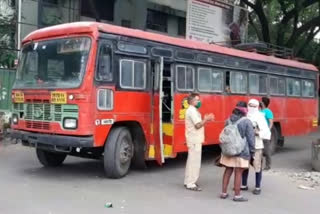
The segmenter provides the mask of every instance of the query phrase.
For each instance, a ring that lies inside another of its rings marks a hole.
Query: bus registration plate
[[[66,92],[51,92],[51,103],[56,104],[66,104],[67,102],[67,96]]]
[[[14,95],[14,102],[17,103],[23,103],[24,101],[24,93],[22,92],[15,92]]]

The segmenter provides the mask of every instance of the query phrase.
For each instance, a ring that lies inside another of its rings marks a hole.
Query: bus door
[[[162,86],[163,63],[163,59],[162,57],[158,59],[153,61],[152,62],[152,84],[152,111],[151,128],[152,144],[149,149],[149,156],[150,158],[154,157],[161,166],[163,162],[164,164],[163,142],[162,131],[162,101],[163,97]]]
[[[153,85],[152,108],[152,128],[154,147],[154,156],[158,163],[160,164],[164,163],[165,157],[171,157],[172,153],[172,143],[173,127],[172,123],[173,119],[173,87],[171,67],[171,63],[164,61],[163,56],[152,63],[153,71]]]

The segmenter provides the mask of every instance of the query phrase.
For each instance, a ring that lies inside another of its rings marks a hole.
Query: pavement
[[[34,149],[30,148],[4,140],[0,141],[0,214],[51,214],[92,213],[139,214],[150,213],[154,214],[173,213],[194,214],[228,213],[249,214],[253,213],[266,214],[299,214],[306,212],[311,213],[319,213],[320,189],[316,174],[311,173],[311,141],[320,138],[320,131],[307,136],[286,138],[285,147],[273,156],[273,169],[263,173],[262,194],[258,196],[252,194],[254,179],[253,173],[249,174],[250,191],[242,193],[245,197],[249,198],[249,202],[243,203],[234,203],[231,198],[224,200],[218,198],[221,188],[223,169],[213,165],[213,161],[217,154],[217,149],[213,147],[206,148],[203,155],[203,161],[199,183],[204,190],[200,192],[194,192],[184,189],[183,182],[186,154],[180,155],[175,159],[166,161],[165,165],[161,167],[152,162],[148,162],[148,169],[141,171],[131,171],[125,178],[116,180],[108,179],[104,177],[102,162],[72,157],[68,157],[62,167],[52,168],[45,168],[38,162]],[[106,208],[105,203],[112,203],[112,208]],[[229,188],[231,196],[233,186],[231,181]]]

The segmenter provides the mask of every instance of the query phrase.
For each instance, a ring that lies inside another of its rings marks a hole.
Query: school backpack
[[[245,147],[246,142],[246,138],[242,138],[238,129],[238,124],[243,120],[247,118],[243,117],[234,123],[233,123],[229,120],[227,124],[220,134],[219,138],[220,142],[220,147],[223,155],[228,156],[234,156],[238,155],[242,152]]]

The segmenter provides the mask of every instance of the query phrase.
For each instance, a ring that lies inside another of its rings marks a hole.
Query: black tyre
[[[120,178],[126,175],[129,171],[133,155],[134,148],[131,135],[128,129],[124,127],[118,127],[112,129],[108,137],[104,150],[104,157],[103,157],[105,173],[108,178]]]
[[[278,146],[278,142],[279,138],[277,129],[274,127],[273,126],[271,130],[272,136],[271,134],[270,149],[271,155],[275,154]]]
[[[63,153],[56,153],[43,150],[37,148],[36,151],[38,159],[43,166],[48,167],[56,167],[62,165],[67,155]]]

